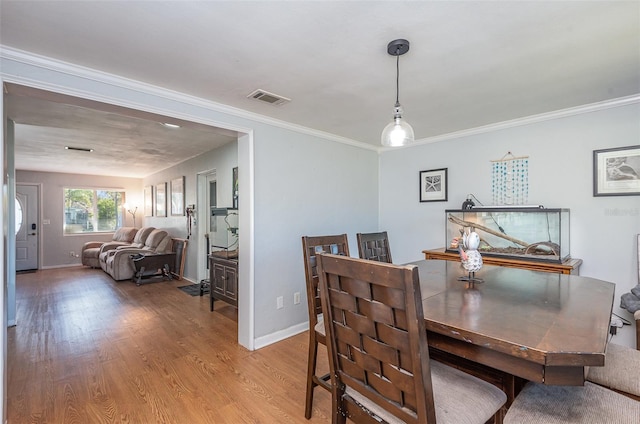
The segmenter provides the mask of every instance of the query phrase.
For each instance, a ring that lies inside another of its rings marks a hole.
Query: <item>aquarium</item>
[[[220,208],[212,207],[210,217],[210,230],[209,237],[211,253],[219,251],[224,252],[229,258],[237,256],[238,242],[238,210],[230,208]]]
[[[463,210],[446,210],[446,250],[450,252],[458,252],[458,244],[462,244],[462,235],[471,231],[477,232],[481,240],[479,250],[483,256],[505,257],[528,260],[562,263],[570,258],[570,239],[569,235],[570,217],[570,209],[550,209],[539,207],[495,207],[491,208],[479,207]]]

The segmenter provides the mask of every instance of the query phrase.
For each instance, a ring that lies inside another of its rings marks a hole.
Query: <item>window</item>
[[[122,225],[124,218],[124,210],[122,206],[125,201],[125,191],[120,191],[64,188],[64,234],[68,234],[98,232],[112,232]]]
[[[16,196],[15,207],[15,234],[17,235],[20,231],[22,229],[23,219],[23,207],[21,202],[19,198],[17,197]]]

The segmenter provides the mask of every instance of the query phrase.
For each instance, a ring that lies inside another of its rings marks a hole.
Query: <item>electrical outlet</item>
[[[293,303],[295,304],[299,304],[300,302],[300,292],[295,292],[293,296]]]
[[[74,251],[70,251],[70,257],[76,257],[76,256]]]
[[[277,309],[282,309],[284,306],[284,301],[283,296],[278,296],[276,300],[277,300]]]

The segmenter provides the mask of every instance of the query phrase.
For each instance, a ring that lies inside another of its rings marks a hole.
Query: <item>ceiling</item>
[[[196,123],[30,88],[5,82],[5,94],[7,114],[15,123],[15,169],[95,175],[104,175],[139,178],[155,173],[237,139],[237,133]],[[166,123],[181,126],[177,129],[165,126]],[[92,149],[92,152],[80,151],[72,148]]]
[[[167,1],[159,2],[137,1],[0,1],[0,41],[2,45],[135,80],[379,147],[381,129],[390,121],[395,100],[396,60],[385,51],[389,40],[406,37],[411,43],[410,51],[400,58],[400,101],[419,141],[433,139],[448,134],[544,113],[640,94],[640,1]],[[171,119],[69,98],[10,85],[5,109],[16,124],[16,168],[143,177],[236,138],[234,133],[183,121],[183,129],[170,131],[157,123]],[[258,88],[292,99],[289,103],[275,106],[246,97]],[[104,148],[101,160],[94,154],[77,155],[78,162],[60,147],[73,143],[81,147]],[[141,167],[134,175],[126,174],[136,167]]]

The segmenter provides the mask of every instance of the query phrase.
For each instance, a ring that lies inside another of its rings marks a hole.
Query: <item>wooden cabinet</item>
[[[209,256],[210,266],[210,309],[213,311],[214,300],[221,300],[233,306],[237,307],[238,293],[238,260],[212,256]]]
[[[539,261],[522,260],[510,258],[503,258],[483,256],[483,264],[531,270],[536,271],[549,272],[565,274],[579,275],[579,268],[582,263],[582,259],[569,259],[562,263],[558,263]],[[456,253],[447,252],[444,248],[429,250],[423,250],[426,259],[436,259],[454,261],[460,261],[460,256]]]

